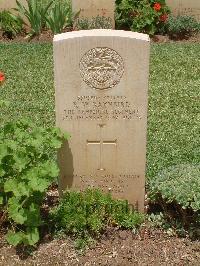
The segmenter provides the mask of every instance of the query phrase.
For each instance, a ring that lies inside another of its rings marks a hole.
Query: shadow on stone
[[[68,141],[65,141],[62,146],[58,153],[58,160],[60,171],[60,172],[62,175],[59,179],[59,193],[61,197],[63,193],[64,192],[60,189],[64,187],[67,189],[71,188],[73,183],[74,169],[73,162],[73,158],[72,154]]]

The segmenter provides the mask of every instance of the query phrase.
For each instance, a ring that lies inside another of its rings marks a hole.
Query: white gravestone
[[[115,27],[115,20],[114,16],[115,10],[115,0],[72,0],[72,9],[75,14],[80,11],[80,13],[79,17],[82,18],[86,18],[90,19],[97,16],[109,18],[111,19],[113,28]]]
[[[199,22],[200,20],[200,0],[166,0],[166,2],[169,6],[171,8],[172,14],[176,15],[175,16],[179,15],[183,15],[192,16],[198,20]]]
[[[115,198],[126,199],[140,211],[144,211],[145,177],[146,154],[147,112],[148,81],[149,73],[149,54],[150,46],[149,37],[144,34],[130,32],[109,30],[91,30],[66,33],[55,36],[54,43],[55,80],[56,96],[56,116],[57,126],[71,134],[71,139],[65,143],[59,153],[60,177],[60,191],[67,189],[83,190],[88,187],[97,187],[106,192],[110,191]]]

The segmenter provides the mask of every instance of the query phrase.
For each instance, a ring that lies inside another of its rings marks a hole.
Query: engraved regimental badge
[[[122,57],[114,50],[110,48],[104,47],[97,47],[99,48],[94,48],[88,51],[82,58],[80,62],[80,70],[81,76],[86,84],[92,88],[101,90],[108,89],[112,88],[118,84],[124,72],[124,65]]]

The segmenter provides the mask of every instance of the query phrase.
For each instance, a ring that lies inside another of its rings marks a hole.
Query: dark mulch
[[[169,36],[155,35],[152,39],[153,42],[162,43],[176,42],[179,43],[179,42],[184,43],[200,43],[200,33],[196,33],[198,34],[194,34],[190,36],[184,38],[184,37],[174,39],[170,39]]]
[[[51,235],[48,233],[48,229],[43,228],[42,236],[42,241],[38,247],[33,250],[21,247],[15,248],[8,245],[5,239],[6,228],[5,226],[0,228],[0,265],[10,266],[15,265],[46,265],[50,266],[59,265],[78,265],[82,266],[97,265],[113,266],[134,265],[164,265],[168,266],[173,265],[200,265],[200,241],[192,241],[186,238],[170,237],[167,233],[160,229],[153,228],[148,225],[144,225],[137,234],[135,234],[128,230],[120,230],[116,228],[108,228],[96,243],[95,243],[82,254],[74,248],[74,240],[68,237],[64,239],[53,239]],[[58,192],[57,185],[53,185],[48,192],[42,208],[44,216],[48,214],[50,206],[52,207],[57,205],[59,197]]]
[[[37,250],[34,251],[30,254],[22,249],[16,249],[6,244],[4,237],[1,238],[0,243],[0,265],[71,265],[69,266],[76,265],[107,265],[119,266],[128,265],[167,265],[200,265],[200,242],[197,241],[193,242],[187,239],[182,239],[175,237],[169,237],[167,234],[160,230],[150,229],[146,227],[141,229],[140,233],[136,235],[129,231],[125,231],[114,229],[108,229],[101,238],[101,240],[92,247],[86,250],[84,254],[81,254],[75,250],[73,241],[69,238],[59,240],[55,240],[40,244]]]
[[[7,37],[0,31],[0,44],[1,42],[6,43],[30,43],[44,43],[48,42],[48,43],[53,41],[53,35],[51,31],[46,31],[42,32],[40,36],[36,36],[32,38],[27,38],[25,33],[20,34],[15,37],[16,38],[10,39]],[[151,38],[152,42],[163,43],[175,42],[194,43],[199,43],[200,41],[200,33],[198,34],[194,34],[191,36],[187,38],[175,39],[173,40],[168,37],[169,36],[155,35],[152,39]],[[71,29],[67,29],[66,32],[71,31]]]
[[[38,43],[52,42],[53,40],[53,34],[49,31],[42,32],[40,36],[36,36],[32,38],[27,38],[27,35],[25,33],[19,34],[14,38],[12,39],[10,39],[6,36],[0,31],[0,42],[7,43],[27,43],[32,42],[30,43],[40,42]]]

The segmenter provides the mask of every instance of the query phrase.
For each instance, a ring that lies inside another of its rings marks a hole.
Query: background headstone
[[[195,17],[199,22],[200,20],[200,0],[166,0],[166,2],[169,6],[171,8],[172,14],[176,15],[174,16],[181,15],[186,15]]]
[[[71,134],[71,139],[64,144],[59,154],[59,162],[61,171],[60,184],[60,191],[70,188],[80,190],[90,187],[98,187],[106,192],[111,191],[114,198],[126,199],[142,212],[144,208],[145,180],[146,150],[147,108],[149,65],[149,52],[150,48],[149,37],[144,34],[130,32],[109,30],[92,30],[90,31],[80,31],[62,34],[55,36],[54,41],[55,80],[56,94],[56,114],[57,126]]]
[[[16,0],[0,0],[0,10],[6,9],[7,10],[14,8],[15,8],[17,7]],[[18,1],[24,5],[26,5],[26,0],[20,0]]]
[[[79,18],[86,18],[90,19],[94,17],[100,16],[101,17],[106,17],[111,18],[112,24],[114,29],[115,25],[114,13],[115,11],[115,0],[72,0],[72,9],[74,13],[76,13],[81,10]]]

